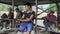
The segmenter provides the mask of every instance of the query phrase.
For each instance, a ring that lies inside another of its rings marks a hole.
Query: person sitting
[[[5,13],[1,16],[3,24],[4,25],[3,28],[6,29],[6,26],[7,28],[9,24],[9,20],[7,20],[8,17],[6,13]]]
[[[16,10],[17,16],[16,14],[16,19],[20,19],[21,18],[23,13],[22,13],[20,9],[19,11],[19,8],[14,9]]]
[[[14,19],[14,13],[12,9],[13,8],[8,8],[9,13],[8,14],[8,18],[10,19]]]
[[[26,28],[26,31],[27,29],[26,34],[30,34],[33,28],[33,22],[32,21],[34,20],[35,12],[30,9],[32,8],[30,3],[26,3],[25,6],[26,11],[24,12],[22,18],[20,20],[22,24],[19,26],[18,31],[21,32],[23,32]]]
[[[57,27],[57,18],[54,14],[54,11],[50,10],[49,11],[46,17],[43,18],[45,19],[44,23],[46,31],[50,32],[54,30],[52,29],[54,24],[55,27]]]
[[[10,26],[9,27],[10,29],[13,25],[14,13],[12,8],[10,8],[12,7],[8,8],[9,13],[8,14],[8,18],[10,22]]]
[[[21,24],[20,23],[21,22],[17,19],[21,19],[21,18],[23,14],[19,8],[17,8],[15,9],[17,14],[16,17],[16,23],[15,24],[18,26],[16,27],[20,26],[16,24]],[[19,22],[19,23],[18,23],[18,22]]]

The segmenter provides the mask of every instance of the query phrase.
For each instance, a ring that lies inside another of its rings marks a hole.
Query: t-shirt
[[[8,17],[11,17],[8,19],[13,19],[14,17],[14,13],[10,13],[9,12]]]
[[[50,22],[55,22],[57,20],[56,16],[52,15],[53,16],[48,16],[47,14],[46,19]]]
[[[21,18],[23,13],[22,12],[18,12],[20,13],[17,13],[16,18],[19,19]]]
[[[25,12],[24,13],[25,16],[24,19],[29,18],[30,18],[30,17],[32,14],[35,15],[35,12],[33,11],[29,13]],[[29,22],[32,22],[33,21],[35,17],[33,17],[32,21]]]

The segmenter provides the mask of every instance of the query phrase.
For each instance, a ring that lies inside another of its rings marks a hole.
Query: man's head
[[[48,14],[51,15],[55,14],[54,13],[54,11],[50,10],[49,10]]]
[[[28,1],[25,5],[26,12],[27,10],[28,12],[31,8],[31,5]]]
[[[15,12],[20,12],[19,8],[14,9],[17,11]]]
[[[8,11],[11,12],[13,11],[12,8],[8,8]]]

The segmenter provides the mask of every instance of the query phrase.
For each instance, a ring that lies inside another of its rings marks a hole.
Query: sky
[[[46,4],[44,5],[38,5],[38,7],[41,6],[44,8],[42,9],[47,9],[49,5],[50,4]]]

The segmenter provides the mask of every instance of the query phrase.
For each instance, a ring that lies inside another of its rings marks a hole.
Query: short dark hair
[[[14,10],[10,7],[7,9],[12,10]]]
[[[30,6],[31,9],[31,7],[31,3],[28,2],[23,5],[25,5]]]
[[[51,13],[54,13],[54,11],[51,11]]]
[[[14,9],[17,10],[19,10],[19,8]]]

